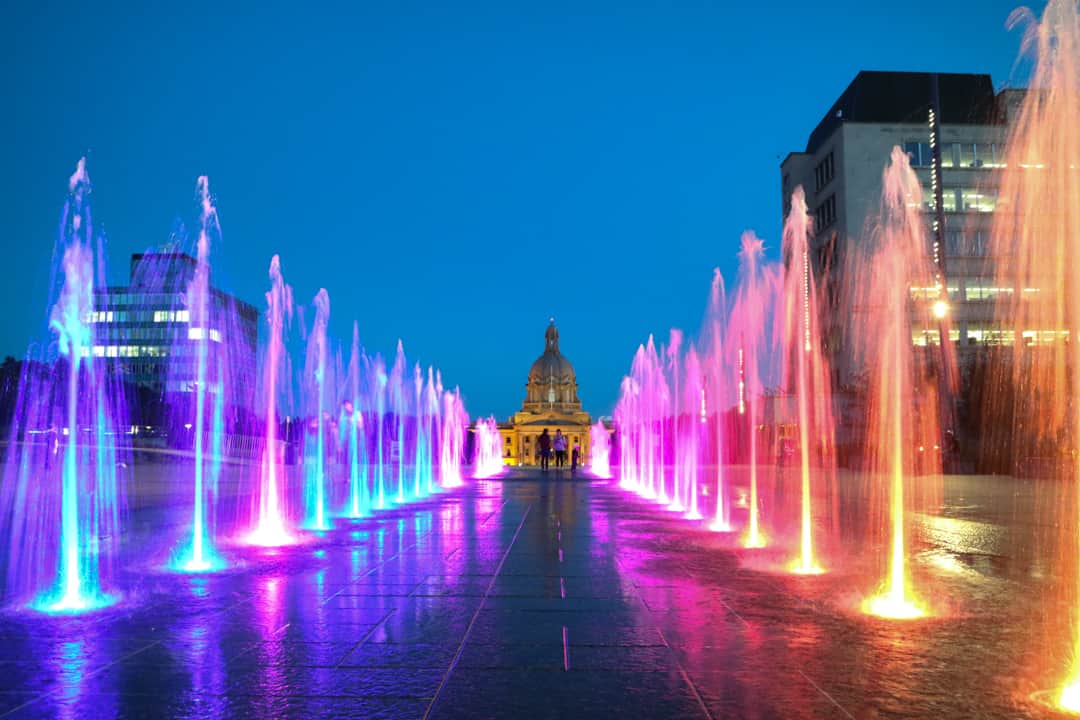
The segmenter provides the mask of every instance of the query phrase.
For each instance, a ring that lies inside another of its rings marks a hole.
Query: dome
[[[529,377],[529,382],[545,382],[550,378],[555,378],[557,382],[574,378],[574,370],[569,360],[559,353],[546,352],[535,361],[530,370]]]
[[[529,373],[529,383],[548,383],[553,377],[556,383],[574,382],[575,376],[573,367],[569,360],[561,354],[558,344],[558,332],[553,320],[545,333],[546,344],[544,353],[533,363]]]
[[[553,318],[545,333],[545,351],[531,366],[528,378],[526,400],[523,407],[527,410],[536,410],[540,408],[573,411],[580,409],[580,401],[577,395],[577,385],[575,371],[569,360],[560,352],[558,331]]]

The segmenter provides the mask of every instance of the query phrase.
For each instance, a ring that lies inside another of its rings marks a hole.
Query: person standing
[[[561,430],[557,430],[554,439],[554,447],[556,464],[557,468],[561,468],[565,466],[566,462],[567,438],[561,432]]]
[[[544,428],[536,443],[539,449],[541,469],[546,472],[548,469],[552,446],[552,439],[548,432],[547,428]]]
[[[581,449],[579,444],[575,443],[571,453],[571,475],[574,475],[581,459]]]

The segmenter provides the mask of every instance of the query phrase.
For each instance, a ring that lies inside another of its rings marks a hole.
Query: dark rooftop
[[[1004,116],[999,110],[992,80],[989,74],[973,74],[873,71],[860,71],[809,136],[806,152],[815,153],[830,135],[845,121],[880,123],[925,122],[931,103],[933,78],[938,80],[942,124],[1001,124]]]

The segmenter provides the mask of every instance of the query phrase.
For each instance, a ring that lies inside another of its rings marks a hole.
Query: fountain
[[[835,477],[834,432],[830,379],[827,361],[823,354],[819,320],[818,293],[810,260],[809,242],[811,227],[802,186],[793,193],[790,213],[784,225],[783,245],[785,256],[783,322],[781,326],[783,334],[784,386],[795,393],[798,413],[798,442],[800,477],[800,554],[791,566],[794,573],[815,574],[822,572],[814,556],[811,474],[812,464],[817,468],[817,478],[829,488],[834,487]]]
[[[441,427],[440,450],[440,485],[445,489],[460,487],[463,483],[461,468],[464,454],[464,440],[468,419],[459,393],[455,388],[454,392],[447,391],[443,393],[443,419]]]
[[[614,418],[620,434],[620,486],[633,491],[647,499],[656,500],[664,507],[673,502],[667,493],[664,469],[666,460],[665,445],[665,426],[668,420],[669,387],[651,335],[645,346],[639,346],[632,363],[630,375],[623,380],[621,396],[615,409]]]
[[[414,481],[413,498],[420,499],[428,495],[425,479],[425,472],[429,472],[430,464],[427,444],[431,440],[426,428],[426,409],[424,403],[424,377],[420,366],[417,362],[414,366],[414,383],[415,432],[413,469]]]
[[[271,260],[269,272],[271,288],[266,295],[267,302],[268,340],[263,378],[266,407],[266,433],[257,491],[254,495],[255,524],[247,537],[248,543],[270,547],[290,544],[296,541],[291,531],[290,509],[285,492],[284,446],[279,437],[279,394],[289,379],[288,360],[284,345],[284,333],[292,314],[292,288],[284,283],[278,255],[274,255]]]
[[[374,401],[376,432],[375,444],[376,448],[375,467],[375,509],[379,510],[386,509],[386,471],[385,432],[386,418],[385,405],[387,378],[384,362],[380,354],[376,354],[372,375],[372,392],[374,396]]]
[[[326,387],[328,383],[327,350],[327,332],[330,310],[330,303],[327,291],[321,288],[314,298],[315,318],[308,340],[305,374],[307,389],[305,396],[309,403],[308,425],[305,440],[306,479],[305,487],[306,529],[323,531],[330,528],[327,507],[327,451],[328,439],[325,427],[328,413]]]
[[[173,567],[184,572],[206,572],[224,567],[224,562],[214,549],[212,532],[208,518],[218,486],[221,456],[224,368],[221,352],[215,353],[214,367],[210,368],[211,319],[210,304],[210,263],[211,236],[220,234],[217,212],[210,199],[207,176],[202,176],[196,181],[201,210],[195,273],[189,285],[185,299],[189,314],[188,340],[195,342],[196,374],[193,389],[195,396],[193,490],[193,512],[190,542],[175,561]],[[211,444],[209,464],[205,456],[208,419]],[[207,403],[208,399],[212,405],[208,414]]]
[[[405,488],[405,467],[407,440],[406,433],[406,421],[409,413],[408,400],[405,384],[406,361],[402,343],[400,338],[397,345],[394,365],[392,366],[389,378],[389,386],[395,430],[391,453],[392,464],[396,469],[397,482],[396,503],[401,504],[406,501]],[[397,462],[393,463],[394,449],[396,449]]]
[[[992,237],[994,255],[1010,256],[1011,262],[999,264],[998,286],[1013,289],[997,307],[1003,326],[1013,330],[1013,360],[1000,382],[1016,388],[1016,408],[1011,410],[1016,458],[1046,454],[1045,447],[1056,447],[1064,460],[1064,474],[1080,494],[1080,406],[1076,399],[1076,370],[1080,365],[1080,342],[1075,342],[1077,320],[1080,316],[1080,179],[1077,172],[1080,147],[1080,18],[1075,0],[1049,0],[1040,22],[1024,9],[1010,17],[1010,25],[1027,24],[1022,48],[1034,57],[1030,89],[1014,112],[997,202],[1009,211],[995,213]],[[1056,702],[1065,710],[1080,712],[1080,519],[1061,521],[1061,558],[1070,558],[1073,580],[1065,587],[1072,615],[1067,624],[1071,648],[1070,665]]]
[[[421,416],[426,439],[424,463],[422,467],[426,496],[434,493],[436,489],[434,468],[436,444],[441,436],[439,397],[441,390],[441,379],[437,384],[433,377],[433,368],[429,365],[423,398],[423,412]]]
[[[738,373],[738,391],[737,406],[739,415],[744,417],[743,425],[748,436],[748,458],[750,481],[749,514],[747,531],[742,543],[748,548],[765,547],[766,539],[761,527],[761,501],[759,489],[759,447],[758,428],[761,421],[761,404],[763,393],[763,376],[767,376],[768,344],[771,340],[769,326],[774,316],[778,279],[775,267],[763,265],[763,241],[750,231],[742,235],[742,249],[740,253],[740,279],[729,321],[727,340],[728,353]]]
[[[687,507],[686,518],[690,520],[700,520],[704,518],[699,509],[698,500],[699,469],[701,464],[702,429],[706,421],[704,410],[704,377],[695,348],[691,345],[688,349],[684,366],[686,375],[683,386],[684,399],[681,410],[676,416],[677,440],[677,451],[681,457],[679,466],[683,472],[682,485]]]
[[[70,180],[54,257],[60,257],[61,287],[49,314],[49,329],[56,334],[56,343],[31,348],[24,363],[11,438],[4,469],[2,503],[7,570],[4,601],[49,613],[77,613],[110,605],[119,597],[112,586],[112,560],[117,547],[123,499],[116,474],[126,449],[117,445],[119,427],[123,427],[123,390],[104,370],[94,347],[92,326],[96,285],[104,285],[101,239],[94,239],[89,200],[91,186],[83,158]],[[95,271],[95,241],[100,269]]]
[[[595,476],[602,479],[608,479],[612,478],[611,467],[611,441],[609,432],[602,421],[597,421],[590,429],[590,448],[589,471]]]
[[[703,398],[703,421],[708,425],[711,411],[713,427],[713,455],[716,465],[716,504],[710,529],[717,532],[731,532],[727,481],[725,469],[726,451],[724,413],[730,404],[727,365],[724,353],[724,339],[726,328],[724,284],[719,268],[715,268],[710,294],[703,335],[708,348],[704,373],[705,390]]]
[[[349,505],[345,516],[356,519],[370,516],[370,495],[368,487],[368,467],[366,431],[361,408],[360,369],[360,348],[358,323],[354,322],[352,346],[348,370],[349,384],[348,395],[349,401],[344,404],[341,426],[347,434],[347,442],[349,463]]]
[[[474,431],[474,447],[473,478],[483,479],[495,477],[502,473],[504,465],[503,456],[503,441],[494,416],[477,421]]]
[[[933,445],[939,439],[937,388],[925,379],[931,376],[930,354],[916,354],[912,341],[912,315],[917,313],[925,324],[931,324],[932,302],[911,303],[911,288],[942,287],[931,258],[921,209],[922,187],[903,150],[894,147],[891,159],[883,174],[881,213],[864,256],[854,259],[853,277],[865,278],[856,295],[855,314],[857,346],[869,371],[867,453],[873,490],[884,498],[874,506],[888,508],[888,516],[882,524],[889,536],[885,578],[880,594],[867,599],[863,606],[867,613],[898,619],[918,618],[928,611],[913,590],[907,569],[905,486],[909,476],[925,474],[924,485],[940,475],[940,454],[918,454],[917,447]],[[950,342],[940,346],[943,353],[951,350]]]

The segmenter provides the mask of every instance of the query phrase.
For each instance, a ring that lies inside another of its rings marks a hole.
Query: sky
[[[56,3],[15,1],[0,22],[0,75],[5,99],[0,117],[0,208],[7,279],[0,284],[0,355],[21,355],[42,330],[53,243],[68,179],[83,154],[92,180],[94,222],[108,237],[109,284],[126,284],[128,255],[167,243],[175,227],[194,218],[196,177],[208,174],[224,234],[212,257],[214,282],[261,308],[275,252],[298,302],[309,303],[322,287],[331,296],[331,332],[347,345],[356,319],[366,349],[391,355],[399,337],[411,359],[441,367],[446,384],[460,386],[471,414],[506,418],[520,407],[530,364],[542,353],[548,317],[556,317],[562,350],[576,367],[580,397],[593,417],[610,414],[637,345],[676,326],[694,335],[703,316],[714,266],[733,284],[740,234],[753,228],[775,257],[781,225],[780,162],[787,153],[804,149],[808,134],[861,69],[991,73],[997,87],[1024,83],[1013,72],[1021,36],[1004,25],[1016,2],[913,0],[903,3],[562,2],[380,3]]]

